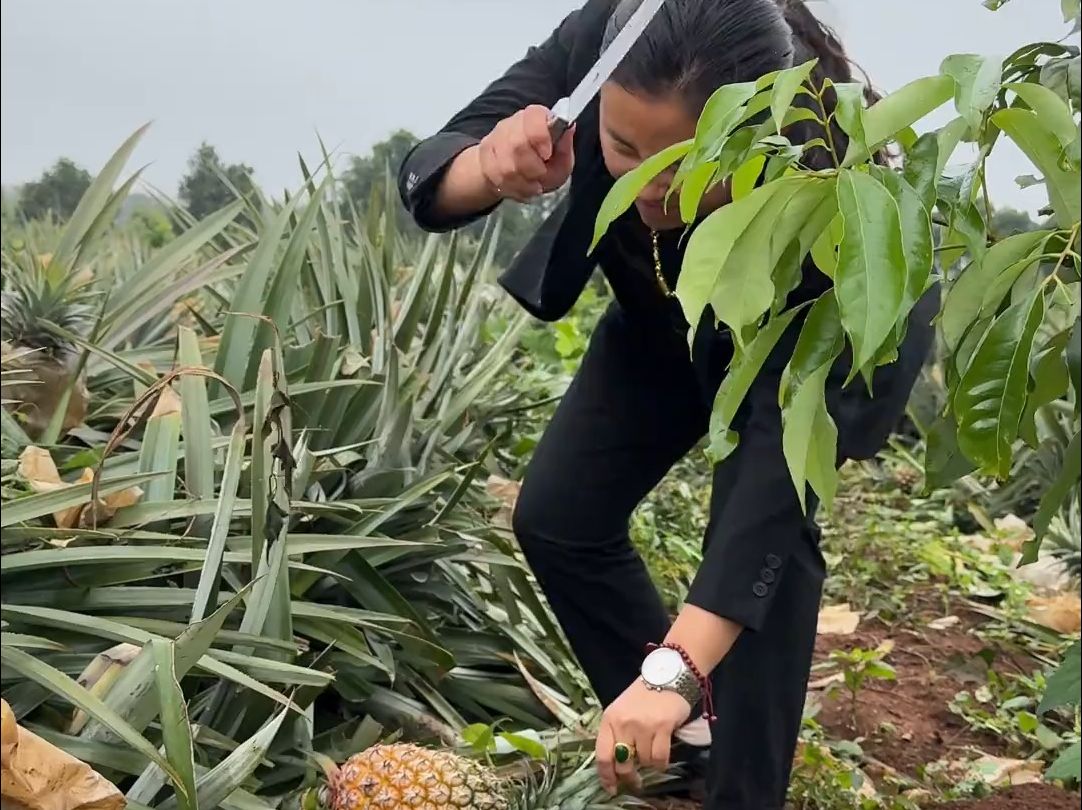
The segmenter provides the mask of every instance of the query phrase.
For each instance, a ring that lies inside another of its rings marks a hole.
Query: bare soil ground
[[[1046,784],[1027,784],[1009,788],[984,799],[950,803],[939,806],[939,810],[1079,810],[1079,796]]]
[[[857,700],[857,729],[853,728],[851,706],[847,693],[823,693],[820,721],[835,739],[865,738],[861,745],[867,754],[887,767],[915,777],[920,766],[942,759],[956,759],[975,749],[997,756],[1009,754],[1000,739],[992,735],[975,733],[947,707],[959,690],[973,686],[975,675],[966,666],[987,646],[969,630],[978,622],[960,610],[960,624],[944,630],[889,629],[879,624],[871,624],[848,636],[820,636],[816,648],[816,660],[825,660],[833,649],[875,649],[885,642],[894,645],[888,657],[897,672],[896,682],[874,682],[864,686]],[[1000,670],[1027,673],[1037,664],[1012,651],[996,650]],[[914,624],[927,626],[920,616]]]

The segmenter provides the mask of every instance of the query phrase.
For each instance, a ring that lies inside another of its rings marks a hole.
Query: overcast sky
[[[317,134],[339,153],[360,152],[401,126],[427,135],[584,0],[78,0],[4,0],[0,6],[2,81],[0,88],[0,180],[5,186],[31,179],[64,154],[95,172],[126,136],[145,121],[154,122],[132,164],[150,163],[145,178],[172,194],[189,155],[204,138],[215,145],[226,160],[250,163],[267,191],[274,193],[300,185],[296,154],[318,155]],[[973,0],[832,0],[827,13],[839,28],[850,51],[882,89],[894,89],[912,78],[936,72],[941,58],[950,52],[1008,53],[1024,42],[1063,36],[1058,0],[1015,0],[994,14]],[[1043,189],[1017,190],[1012,178],[1030,170],[1016,152],[1000,149],[992,171],[994,201],[1034,210],[1043,203]]]

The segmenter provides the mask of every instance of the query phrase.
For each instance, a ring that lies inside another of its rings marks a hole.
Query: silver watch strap
[[[701,697],[701,687],[699,682],[692,671],[685,667],[673,682],[662,685],[654,685],[642,678],[643,682],[649,688],[655,691],[669,691],[674,692],[682,697],[693,707],[697,704]]]
[[[701,697],[701,687],[698,680],[690,669],[684,669],[673,685],[673,690],[680,694],[693,708]]]

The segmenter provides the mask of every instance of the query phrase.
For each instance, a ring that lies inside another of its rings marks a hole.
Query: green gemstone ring
[[[633,750],[631,746],[625,743],[616,743],[614,750],[614,757],[616,762],[620,764],[624,764],[631,760],[633,754]]]

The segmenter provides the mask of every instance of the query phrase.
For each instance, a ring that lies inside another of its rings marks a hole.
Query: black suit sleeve
[[[407,156],[400,168],[398,182],[401,199],[419,226],[428,231],[447,231],[460,227],[488,214],[492,209],[481,211],[462,217],[440,217],[433,209],[436,190],[449,165],[458,154],[477,143],[494,128],[498,122],[531,104],[539,104],[550,107],[568,92],[568,64],[571,47],[578,33],[581,11],[575,11],[565,18],[544,42],[529,49],[523,58],[513,65],[466,107],[455,115],[439,132],[418,144]]]
[[[710,523],[706,534],[703,560],[690,589],[687,602],[755,631],[762,629],[782,579],[794,567],[821,584],[826,572],[818,546],[819,532],[813,517],[817,501],[808,487],[808,515],[803,512],[783,454],[781,413],[777,402],[778,376],[766,373],[754,383],[745,402],[743,425],[739,425],[739,443],[736,452],[715,468]]]

